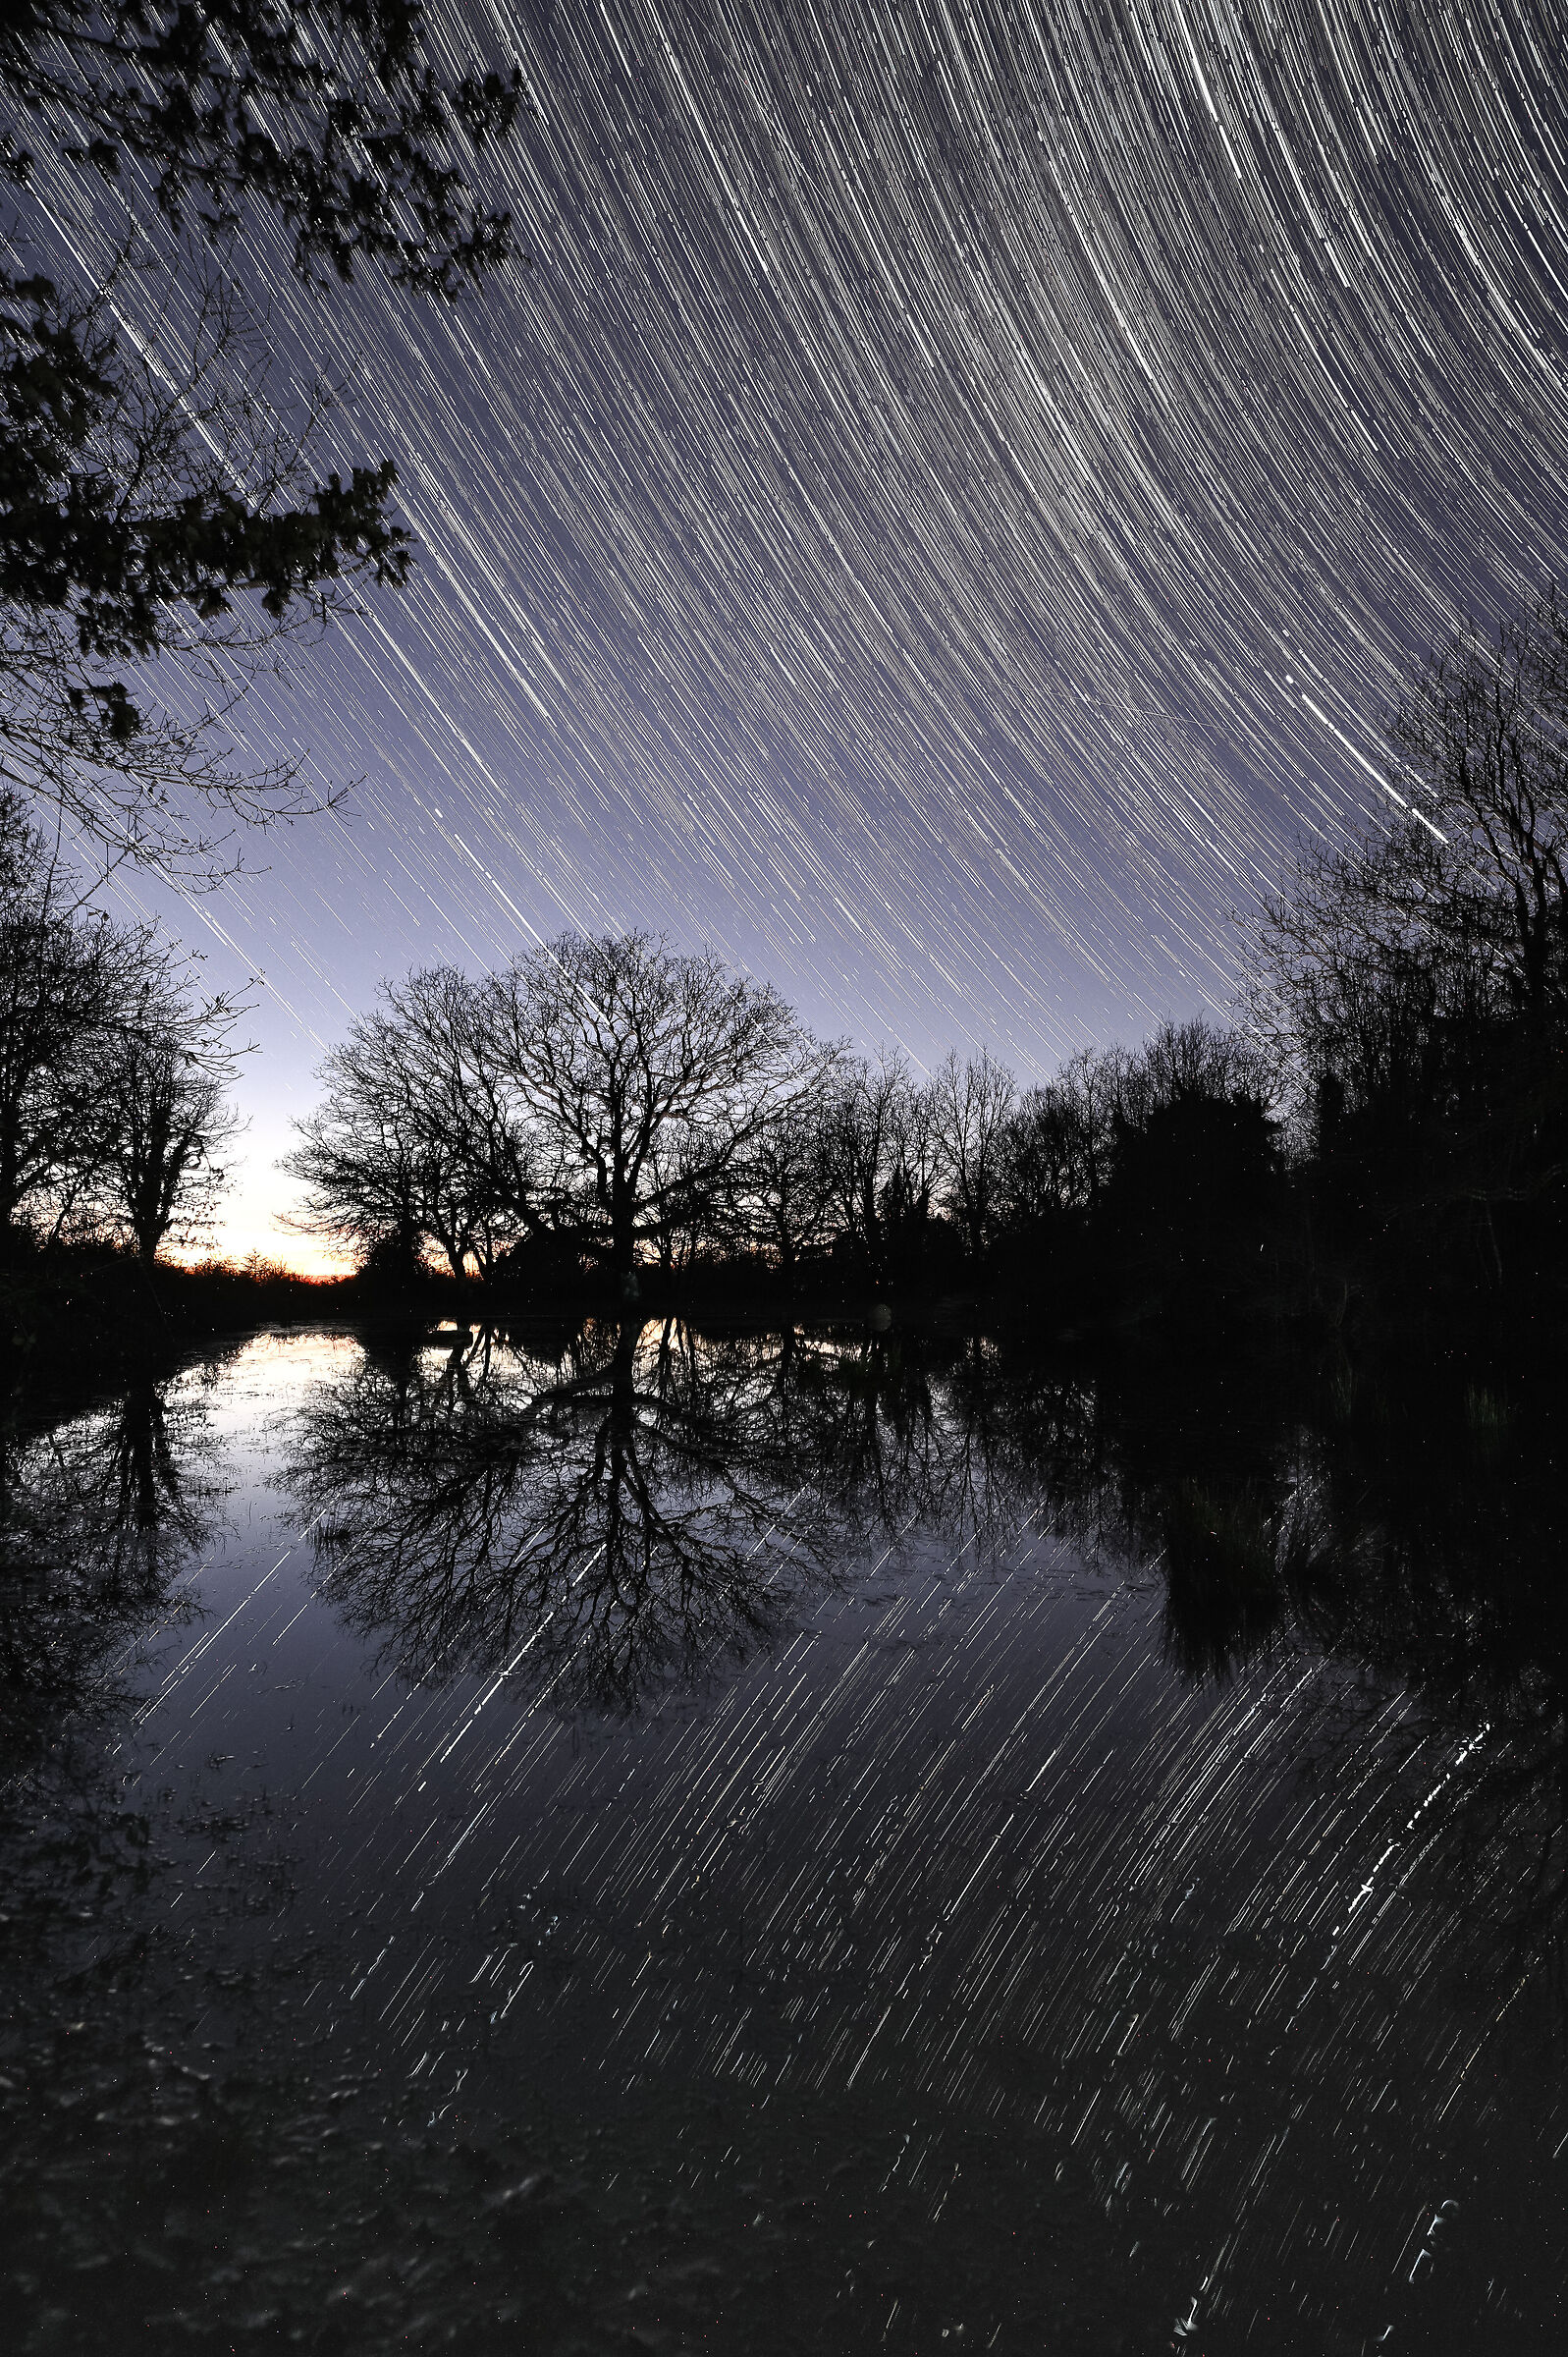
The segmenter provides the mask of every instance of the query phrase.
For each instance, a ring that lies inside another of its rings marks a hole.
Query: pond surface
[[[1565,1774],[1559,1403],[1463,1387],[1408,1411],[1342,1371],[1311,1384],[1177,1365],[1095,1371],[987,1343],[843,1333],[718,1337],[656,1326],[498,1338],[269,1335],[86,1409],[19,1419],[5,1452],[4,2260],[26,2348],[939,2350],[1520,2350],[1563,2346],[1568,2147],[1560,2010]]]

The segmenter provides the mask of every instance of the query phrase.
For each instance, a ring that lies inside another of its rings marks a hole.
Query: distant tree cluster
[[[119,924],[84,904],[79,881],[27,820],[16,794],[0,790],[0,1252],[9,1266],[40,1244],[69,1240],[118,1244],[150,1266],[163,1246],[193,1243],[204,1234],[225,1178],[223,1154],[238,1125],[229,1099],[238,1055],[234,1035],[242,1011],[235,999],[203,992],[193,963],[152,926]]]
[[[590,940],[567,935],[481,981],[451,967],[424,970],[392,987],[322,1068],[324,1093],[286,1167],[305,1189],[300,1224],[378,1267],[412,1271],[422,1260],[489,1280],[505,1269],[606,1270],[625,1288],[638,1268],[742,1261],[773,1267],[788,1281],[827,1264],[876,1284],[973,1269],[1009,1248],[1039,1254],[1102,1223],[1140,1250],[1163,1215],[1188,1233],[1193,1220],[1145,1199],[1216,1186],[1263,1201],[1275,1160],[1263,1061],[1245,1041],[1202,1021],[1162,1026],[1144,1050],[1084,1052],[1049,1084],[1024,1091],[992,1056],[949,1057],[925,1078],[895,1052],[869,1058],[813,1039],[775,992],[730,972],[715,956],[684,957],[643,934]]]

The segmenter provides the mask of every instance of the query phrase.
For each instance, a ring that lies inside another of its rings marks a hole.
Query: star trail
[[[324,357],[345,383],[344,449],[395,457],[420,558],[415,585],[327,636],[250,708],[248,750],[301,754],[322,780],[363,779],[344,817],[297,827],[208,914],[281,1001],[264,1019],[248,1219],[281,1188],[265,1170],[319,1054],[384,974],[444,955],[483,967],[542,932],[646,923],[766,973],[825,1028],[932,1052],[984,1041],[1031,1075],[1088,1037],[1138,1035],[1155,1014],[1225,1003],[1232,972],[1229,921],[1302,830],[1333,833],[1382,800],[1379,716],[1412,665],[1467,611],[1490,617],[1560,571],[1568,528],[1568,177],[1562,149],[1562,11],[1548,0],[1427,7],[1170,0],[674,8],[610,0],[592,6],[448,10],[453,54],[522,58],[534,113],[482,167],[485,195],[514,213],[518,261],[456,307],[415,304],[370,281],[325,303],[292,282],[261,228],[246,248],[281,352]]]

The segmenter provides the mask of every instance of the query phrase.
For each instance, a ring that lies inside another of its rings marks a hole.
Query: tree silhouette
[[[83,1712],[114,1697],[111,1657],[125,1648],[128,1633],[170,1612],[171,1586],[209,1534],[224,1490],[207,1418],[199,1398],[176,1380],[146,1374],[104,1404],[28,1422],[19,1416],[15,1402],[0,1429],[0,1775],[14,1775],[28,1765],[66,1712]]]
[[[459,162],[511,132],[524,98],[521,71],[515,64],[451,73],[446,42],[429,40],[419,0],[206,0],[198,10],[176,0],[14,0],[0,30],[0,83],[30,128],[118,184],[133,165],[149,168],[157,208],[176,225],[193,201],[205,228],[224,230],[253,201],[277,211],[294,235],[297,268],[348,281],[362,258],[385,267],[396,284],[449,296],[511,254],[511,216],[483,208]],[[24,184],[33,165],[18,123],[2,166]]]
[[[150,925],[121,926],[83,905],[81,883],[27,822],[16,795],[0,788],[0,1256],[13,1257],[29,1239],[90,1236],[130,1240],[148,1266],[170,1233],[199,1234],[225,1177],[218,1155],[236,1125],[225,1099],[237,1062],[231,1036],[243,1007],[230,994],[202,994],[191,962]]]
[[[0,779],[56,805],[113,858],[131,856],[210,884],[232,868],[231,829],[318,807],[296,763],[255,771],[237,766],[225,726],[255,675],[283,660],[289,639],[343,611],[351,582],[402,585],[411,561],[408,538],[390,511],[396,473],[390,462],[322,469],[312,459],[335,397],[325,378],[303,391],[277,383],[264,333],[249,323],[227,256],[214,245],[257,205],[288,225],[297,271],[314,284],[347,282],[368,260],[411,293],[453,298],[511,252],[510,219],[476,197],[466,176],[480,151],[511,133],[522,96],[518,68],[453,65],[409,0],[222,0],[196,9],[179,0],[18,0],[0,27],[0,82],[13,116],[0,167],[25,188],[40,143],[98,170],[117,192],[131,226],[112,268],[83,293],[20,260],[28,235],[24,212],[0,274]],[[179,695],[163,692],[175,658]]]
[[[1253,1028],[1294,1089],[1302,1124],[1321,1159],[1323,1218],[1342,1239],[1355,1232],[1359,1211],[1398,1269],[1405,1241],[1430,1237],[1434,1220],[1469,1230],[1481,1257],[1470,1265],[1494,1285],[1505,1269],[1498,1214],[1558,1195],[1568,1159],[1568,618],[1550,590],[1491,634],[1468,628],[1427,667],[1389,721],[1400,809],[1338,846],[1304,848],[1280,891],[1258,911],[1248,942],[1247,995]],[[1526,1259],[1541,1251],[1554,1216],[1548,1211]]]
[[[277,666],[291,639],[342,610],[354,579],[401,586],[411,559],[407,536],[388,513],[396,475],[391,464],[317,473],[310,453],[332,401],[323,386],[286,417],[268,401],[269,360],[227,289],[200,298],[185,353],[136,353],[105,323],[114,288],[78,300],[43,277],[0,273],[0,780],[55,807],[112,857],[133,856],[204,884],[226,872],[225,834],[235,820],[258,824],[317,807],[296,765],[236,767],[224,728],[257,673]],[[178,710],[161,691],[160,660],[177,659],[187,684]]]
[[[1015,1096],[1012,1075],[986,1052],[963,1064],[951,1050],[936,1074],[937,1129],[946,1173],[951,1205],[973,1258],[979,1261],[994,1237],[1002,1192],[1005,1146]]]
[[[488,1065],[506,1085],[552,1173],[549,1222],[625,1287],[641,1247],[720,1195],[750,1148],[779,1116],[804,1099],[820,1069],[820,1053],[776,991],[730,971],[716,956],[682,957],[643,932],[597,939],[566,935],[496,976],[482,994],[480,1014]]]
[[[407,1272],[429,1243],[460,1279],[473,1266],[482,1277],[492,1277],[504,1251],[542,1223],[538,1144],[508,1099],[503,1080],[486,1055],[480,993],[455,968],[434,968],[384,989],[382,1007],[353,1025],[348,1040],[328,1057],[319,1073],[325,1092],[321,1105],[298,1125],[299,1142],[283,1166],[306,1190],[295,1224],[364,1254],[392,1252]]]
[[[687,1683],[764,1641],[787,1612],[801,1580],[821,1575],[820,1531],[806,1499],[790,1504],[769,1476],[767,1387],[704,1369],[680,1329],[614,1324],[587,1328],[554,1367],[512,1352],[490,1337],[389,1366],[368,1361],[349,1384],[326,1389],[302,1417],[297,1478],[302,1499],[327,1510],[317,1546],[330,1596],[356,1628],[379,1637],[408,1675],[492,1672],[524,1679],[559,1709],[629,1707],[667,1682]]]
[[[187,1248],[208,1234],[217,1201],[229,1179],[220,1156],[241,1128],[240,1119],[229,1100],[238,1062],[231,1036],[242,1007],[226,994],[199,996],[172,957],[147,965],[128,1003],[100,1031],[91,1058],[95,1095],[85,1146],[86,1178],[82,1222],[96,1233],[129,1241],[148,1270],[170,1237]]]

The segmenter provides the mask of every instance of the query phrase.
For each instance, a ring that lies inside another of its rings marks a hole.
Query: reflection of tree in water
[[[1446,1411],[1374,1399],[1370,1415],[1353,1408],[1303,1447],[1299,1511],[1312,1528],[1311,1573],[1290,1594],[1292,1616],[1328,1651],[1368,1664],[1418,1693],[1433,1723],[1449,1732],[1465,1756],[1444,1807],[1463,1834],[1465,1856],[1451,1859],[1479,1895],[1489,1890],[1527,1946],[1559,1938],[1568,1910],[1568,1503],[1559,1401],[1546,1399],[1529,1415],[1490,1417],[1488,1402],[1472,1391]]]
[[[449,1349],[365,1357],[352,1377],[324,1391],[303,1414],[295,1480],[318,1521],[316,1548],[333,1596],[358,1630],[382,1633],[407,1674],[513,1669],[566,1709],[594,1704],[629,1708],[647,1691],[702,1676],[720,1658],[740,1658],[780,1629],[800,1587],[832,1574],[867,1543],[937,1525],[962,1540],[997,1543],[1016,1529],[1022,1507],[1008,1455],[992,1426],[997,1388],[976,1344],[903,1348],[892,1343],[773,1334],[708,1338],[670,1320],[658,1325],[587,1326],[556,1354],[481,1337]]]
[[[1528,1944],[1556,1933],[1568,1911],[1568,1471],[1559,1402],[1544,1398],[1529,1416],[1475,1387],[1391,1397],[1364,1379],[1324,1381],[1243,1360],[1164,1359],[1146,1351],[1089,1369],[1004,1343],[865,1347],[843,1355],[814,1394],[824,1412],[803,1424],[813,1455],[863,1538],[925,1524],[1000,1547],[1031,1512],[1089,1558],[1159,1572],[1167,1656],[1186,1677],[1225,1680],[1280,1645],[1302,1645],[1371,1671],[1413,1695],[1423,1725],[1463,1759],[1443,1808],[1483,1886]]]
[[[363,1361],[354,1377],[323,1393],[303,1417],[300,1471],[333,1593],[356,1628],[381,1634],[409,1673],[512,1670],[562,1707],[617,1706],[742,1656],[781,1627],[801,1585],[923,1531],[1000,1559],[1024,1525],[1050,1528],[1091,1558],[1150,1567],[1162,1578],[1166,1651],[1185,1676],[1227,1677],[1275,1645],[1305,1645],[1371,1668],[1416,1693],[1429,1726],[1487,1734],[1467,1756],[1467,1820],[1500,1874],[1503,1855],[1534,1923],[1561,1915],[1567,1808],[1561,1467],[1555,1447],[1473,1422],[1444,1429],[1428,1403],[1401,1416],[1341,1414],[1336,1395],[1255,1368],[1128,1361],[1094,1372],[991,1342],[788,1335],[701,1338],[675,1324],[588,1328],[556,1350],[505,1346],[490,1339]]]
[[[16,1414],[0,1429],[0,1749],[9,1768],[21,1766],[64,1715],[107,1698],[107,1664],[135,1627],[167,1613],[171,1584],[202,1543],[218,1492],[201,1404],[186,1386],[145,1377],[101,1408],[28,1423]]]
[[[778,1383],[765,1355],[702,1349],[686,1329],[588,1326],[554,1362],[483,1338],[436,1358],[428,1351],[363,1361],[354,1376],[321,1396],[303,1415],[296,1481],[322,1520],[316,1547],[332,1592],[356,1629],[386,1633],[407,1674],[509,1670],[547,1689],[558,1704],[631,1707],[646,1690],[699,1676],[718,1657],[742,1655],[776,1628],[797,1581],[820,1568],[820,1512],[810,1485],[778,1483]]]
[[[1344,1377],[1321,1386],[1239,1365],[1162,1364],[1151,1357],[1075,1384],[1024,1361],[1008,1374],[1000,1419],[1019,1457],[1030,1457],[1061,1530],[1088,1553],[1156,1567],[1163,1580],[1166,1652],[1188,1677],[1225,1679],[1279,1644],[1306,1644],[1407,1689],[1432,1732],[1449,1737],[1463,1763],[1444,1798],[1443,1820],[1468,1853],[1474,1878],[1529,1944],[1558,1931],[1568,1910],[1568,1494],[1558,1402],[1544,1400],[1528,1419],[1477,1389],[1399,1398]]]
[[[989,1341],[905,1337],[794,1337],[773,1342],[777,1417],[772,1443],[782,1485],[809,1476],[831,1515],[839,1559],[855,1548],[883,1547],[916,1531],[938,1531],[954,1552],[972,1548],[981,1558],[998,1555],[1015,1540],[1021,1523],[1039,1503],[1042,1486],[1030,1447],[1021,1448],[1009,1414],[1015,1383]],[[759,1345],[750,1340],[734,1347],[753,1353]]]
[[[128,1926],[131,1898],[145,1874],[150,1825],[143,1805],[127,1791],[107,1731],[128,1703],[135,1639],[171,1619],[178,1584],[205,1541],[221,1489],[201,1392],[188,1382],[147,1377],[102,1407],[25,1418],[17,1405],[0,1431],[0,1880],[7,1893],[7,1998],[0,2056],[11,2083],[20,2084],[60,2045],[64,2018],[82,2014],[103,2027],[97,2009],[142,1972],[149,1946],[143,1928],[94,1953],[102,1925]],[[27,2139],[19,2161],[1,2171],[0,2205],[27,2206]],[[111,2046],[119,2033],[112,2007],[104,2033]]]
[[[1058,1529],[1091,1558],[1157,1568],[1164,1584],[1164,1641],[1170,1657],[1187,1676],[1225,1678],[1268,1650],[1289,1622],[1286,1601],[1308,1537],[1295,1506],[1292,1404],[1251,1367],[1169,1364],[1152,1359],[1127,1361],[1066,1383],[1048,1370],[1022,1375],[1008,1411],[1008,1429],[1021,1453],[1030,1456],[1054,1503]]]

